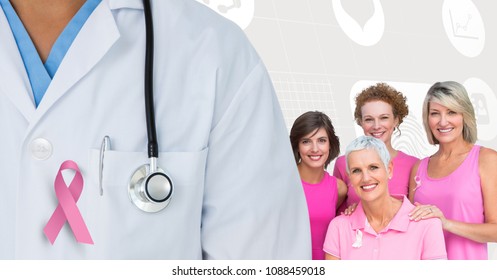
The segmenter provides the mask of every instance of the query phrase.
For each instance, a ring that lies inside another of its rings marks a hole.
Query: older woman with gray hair
[[[404,196],[391,196],[388,189],[388,181],[394,172],[388,149],[381,140],[368,136],[361,136],[350,143],[346,149],[346,168],[351,184],[360,200],[356,210],[350,215],[341,215],[332,220],[329,225],[323,249],[326,254],[326,259],[400,259],[405,260],[428,259],[447,259],[441,223],[438,219],[422,220],[418,222],[410,220],[408,214],[416,207]]]
[[[451,81],[435,83],[428,91],[424,101],[423,110],[423,122],[430,143],[438,146],[438,151],[429,157],[423,159],[414,166],[411,175],[409,197],[412,202],[416,202],[417,208],[410,214],[413,220],[437,218],[442,221],[445,237],[448,259],[488,259],[487,242],[497,242],[497,151],[476,145],[477,137],[477,124],[474,109],[466,90],[461,84]]]

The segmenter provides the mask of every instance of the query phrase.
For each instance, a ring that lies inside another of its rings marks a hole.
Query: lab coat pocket
[[[94,207],[98,211],[92,211],[92,223],[95,228],[94,242],[99,249],[98,255],[104,258],[177,258],[196,258],[201,255],[200,244],[200,229],[205,167],[208,148],[199,151],[191,152],[164,152],[159,154],[158,166],[163,169],[173,182],[173,192],[169,205],[164,209],[156,213],[145,212],[136,207],[131,201],[128,194],[128,185],[132,175],[140,166],[149,162],[145,153],[107,151],[103,160],[102,187],[103,195],[100,195],[99,182],[99,175],[100,151],[92,150],[90,154],[90,168],[91,186],[98,202]]]

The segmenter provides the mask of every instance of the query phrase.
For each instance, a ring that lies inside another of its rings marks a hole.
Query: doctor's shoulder
[[[233,88],[240,87],[246,77],[262,62],[257,52],[242,29],[232,21],[220,15],[207,6],[192,0],[172,0],[170,1],[156,1],[154,15],[157,21],[157,35],[161,37],[164,45],[158,47],[158,51],[166,52],[173,52],[182,59],[183,64],[193,65],[193,69],[210,69],[211,76],[215,77],[217,86],[222,82],[229,88],[224,91],[223,86],[219,87],[218,92],[229,91]]]
[[[169,1],[158,1],[154,2],[154,17],[158,22],[157,27],[163,29],[159,32],[171,33],[167,35],[179,36],[183,35],[191,40],[190,42],[193,43],[200,41],[207,44],[198,47],[201,48],[210,48],[214,51],[219,50],[228,51],[233,48],[251,46],[251,45],[243,30],[235,23],[217,13],[210,8],[194,0],[171,0]],[[218,45],[210,45],[211,43]]]

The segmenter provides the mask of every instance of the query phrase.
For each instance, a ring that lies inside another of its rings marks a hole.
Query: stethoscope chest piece
[[[146,163],[136,170],[131,177],[128,187],[128,194],[131,202],[137,206],[140,210],[151,213],[158,212],[164,209],[170,202],[173,191],[173,185],[169,176],[167,176],[163,170],[159,168],[155,168],[155,171],[150,172],[150,166]]]

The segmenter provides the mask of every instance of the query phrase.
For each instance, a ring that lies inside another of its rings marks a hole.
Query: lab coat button
[[[30,149],[33,157],[38,160],[45,160],[49,158],[52,154],[53,149],[52,148],[52,144],[47,140],[43,138],[36,138],[31,142]]]

